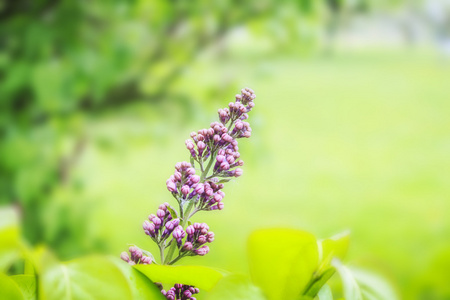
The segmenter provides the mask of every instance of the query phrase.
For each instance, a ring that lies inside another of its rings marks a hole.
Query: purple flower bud
[[[185,144],[187,149],[189,150],[193,150],[195,147],[194,143],[190,140],[186,140]]]
[[[195,229],[193,225],[189,225],[186,229],[186,233],[189,235],[193,235],[195,231]]]
[[[181,191],[183,195],[187,195],[190,191],[190,187],[188,185],[184,185],[181,189]]]
[[[215,202],[220,202],[222,200],[222,196],[220,194],[216,194],[215,196],[214,194],[214,198]]]
[[[213,189],[209,188],[205,188],[205,194],[208,196],[212,196],[214,192]]]
[[[214,241],[214,236],[215,236],[213,232],[208,232],[207,235],[207,242],[210,243]]]
[[[120,256],[122,260],[126,261],[124,262],[129,262],[130,260],[129,256],[127,252],[122,252]]]
[[[165,214],[165,211],[161,209],[158,209],[157,212],[157,216],[160,218],[164,218]]]
[[[177,189],[176,185],[173,181],[169,180],[167,181],[166,182],[167,188],[171,193],[172,191],[172,193],[177,191]]]
[[[186,241],[183,246],[182,249],[184,251],[191,251],[193,247],[191,242]]]
[[[180,181],[182,177],[182,174],[180,173],[181,172],[175,171],[174,175],[174,179],[177,181]]]
[[[205,243],[206,243],[207,239],[207,237],[203,235],[200,235],[197,240],[197,242],[201,245]]]
[[[237,168],[236,170],[235,168],[235,172],[234,176],[237,177],[242,176],[243,174],[243,170],[239,168]]]
[[[194,175],[195,173],[195,169],[190,167],[189,167],[186,172],[187,175]]]
[[[201,183],[199,183],[195,188],[194,190],[196,194],[200,194],[204,193],[204,185]]]
[[[173,221],[168,221],[170,222],[167,222],[165,226],[168,231],[172,231],[175,227],[175,225]]]
[[[228,170],[230,167],[228,163],[228,162],[225,161],[220,164],[220,168],[223,170]]]
[[[152,219],[152,221],[155,225],[155,229],[159,229],[161,225],[162,222],[161,221],[159,218],[156,217]]]
[[[196,250],[195,249],[195,253],[200,256],[203,256],[207,254],[208,252],[209,254],[209,250],[210,250],[208,246],[204,245],[206,246],[203,246],[200,248]]]
[[[206,144],[202,141],[199,141],[197,144],[198,149],[201,150],[202,150],[206,148]]]
[[[135,246],[131,246],[130,248],[129,246],[129,251],[131,255],[131,259],[136,262],[137,260],[141,258],[143,254],[142,255],[142,250]]]
[[[233,141],[233,138],[229,135],[227,133],[223,133],[221,137],[223,140],[229,143]]]
[[[217,155],[216,160],[217,162],[221,163],[225,160],[225,156],[223,155]]]
[[[152,262],[152,261],[151,257],[144,256],[140,259],[140,263],[143,264],[151,264]]]
[[[199,182],[200,180],[200,176],[196,175],[192,175],[191,178],[191,182],[194,183],[194,184]]]

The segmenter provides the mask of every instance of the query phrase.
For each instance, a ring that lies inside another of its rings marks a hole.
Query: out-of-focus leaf
[[[330,285],[325,284],[320,290],[317,296],[318,296],[319,300],[333,300],[333,297],[332,292],[329,286]]]
[[[313,273],[318,268],[318,253],[317,242],[315,238],[312,234],[302,231],[290,229],[268,229],[255,231],[250,237],[248,246],[250,270],[253,282],[262,289],[269,300],[288,299],[295,295],[300,295],[303,291],[310,280]]]
[[[15,275],[10,277],[17,285],[19,288],[23,296],[24,300],[35,300],[37,295],[36,282],[36,277],[33,275]]]
[[[0,209],[0,272],[2,272],[9,268],[10,265],[19,257],[20,253],[20,235],[18,225],[18,217],[16,211],[11,207],[5,207]]]
[[[315,297],[323,287],[333,275],[335,273],[335,269],[332,267],[330,267],[322,273],[320,274],[318,278],[312,278],[312,281],[308,284],[307,291],[304,292],[304,294],[313,297]]]
[[[1,207],[0,210],[0,230],[5,229],[3,228],[16,227],[18,224],[18,215],[16,210],[11,206],[7,206],[5,207]]]
[[[126,263],[118,259],[110,258],[110,259],[121,271],[124,275],[128,283],[130,289],[133,295],[133,299],[137,300],[144,299],[155,299],[153,300],[161,299],[165,299],[161,293],[158,287],[150,280],[140,272],[136,270],[132,267]]]
[[[112,295],[116,299],[132,299],[132,293],[125,277],[117,266],[107,258],[96,256],[73,260],[69,262],[56,264],[44,269],[40,277],[39,298],[48,299],[66,299],[70,300],[75,299],[85,300],[90,299],[111,299]]]
[[[334,236],[320,241],[321,249],[321,255],[322,253],[321,261],[326,262],[327,266],[330,263],[332,258],[335,257],[341,260],[345,258],[348,250],[350,238],[349,237],[349,232],[344,232]]]
[[[392,287],[385,279],[380,276],[369,271],[355,268],[351,268],[349,269],[357,283],[359,284],[364,299],[371,300],[394,300],[398,299],[396,294]]]
[[[359,300],[363,300],[361,290],[352,273],[350,269],[343,265],[338,259],[334,259],[332,262],[333,265],[336,269],[340,276],[342,280],[343,287],[344,293],[344,298],[346,299]]]
[[[2,273],[0,273],[0,299],[15,300],[24,300],[24,298],[19,288],[13,279]]]
[[[134,267],[152,281],[154,282],[158,282],[172,286],[177,283],[195,286],[196,287],[207,291],[212,289],[224,275],[220,272],[214,269],[202,266],[171,266],[150,264],[152,265],[135,265]]]
[[[240,275],[229,275],[222,278],[214,288],[208,294],[206,298],[208,300],[224,299],[233,300],[264,300],[266,299],[264,295],[260,289],[251,283],[251,282],[247,277]]]

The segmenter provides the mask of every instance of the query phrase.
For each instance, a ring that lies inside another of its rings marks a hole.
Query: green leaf
[[[226,179],[222,179],[218,181],[219,185],[221,183],[226,183],[232,180],[232,178],[228,178]]]
[[[20,254],[20,246],[19,229],[16,227],[7,227],[0,230],[0,272],[4,272],[11,266],[13,262],[19,258]]]
[[[24,300],[22,293],[17,285],[13,279],[2,273],[0,273],[0,299],[17,300]]]
[[[169,205],[168,207],[167,205],[167,209],[171,215],[173,219],[179,218],[178,217],[178,215],[175,209],[174,207],[173,209],[173,207]]]
[[[266,299],[264,295],[260,289],[252,284],[250,280],[246,276],[240,275],[229,275],[221,279],[211,292],[207,294],[206,300],[215,300],[219,299],[236,300],[264,300]]]
[[[141,273],[128,264],[118,259],[114,258],[110,258],[113,263],[119,268],[124,275],[131,290],[132,291],[133,299],[137,300],[144,299],[165,299],[161,293],[159,289],[154,283]]]
[[[337,259],[334,259],[332,263],[341,277],[343,286],[344,294],[344,298],[347,299],[358,300],[362,300],[362,294],[359,286],[353,276],[351,271],[345,266]]]
[[[39,299],[65,299],[69,300],[76,299],[84,300],[93,299],[110,299],[113,294],[115,299],[132,299],[132,293],[128,285],[127,280],[118,267],[107,258],[98,256],[93,256],[74,260],[66,263],[58,263],[44,267],[39,282]]]
[[[318,253],[317,242],[315,238],[312,234],[302,231],[290,229],[268,229],[255,231],[250,237],[248,245],[250,270],[253,282],[262,289],[269,300],[289,299],[296,295],[300,295],[306,287],[318,265]]]
[[[312,279],[308,285],[306,291],[305,289],[304,295],[309,295],[307,296],[315,297],[319,292],[322,288],[334,274],[335,273],[335,269],[334,267],[330,267],[321,274],[320,274],[318,278],[312,278]]]
[[[150,265],[135,265],[134,268],[138,270],[152,281],[154,282],[158,282],[172,286],[177,283],[180,283],[194,286],[205,291],[211,290],[223,276],[222,273],[214,269],[202,266],[178,266],[158,265],[152,264]]]
[[[325,284],[320,290],[317,296],[319,300],[333,300],[333,297],[331,289],[329,286],[330,285]]]
[[[11,266],[13,262],[19,258],[21,249],[20,234],[18,223],[18,218],[17,211],[12,207],[9,206],[0,208],[0,272],[4,272]]]
[[[16,283],[20,290],[23,296],[23,300],[32,300],[36,299],[37,294],[36,277],[33,275],[16,275],[9,277]]]
[[[342,261],[345,257],[348,251],[350,238],[349,237],[349,233],[348,231],[323,240],[319,242],[319,251],[321,248],[321,261],[324,262],[328,266],[334,256]]]
[[[370,300],[394,300],[398,299],[397,295],[392,287],[385,279],[378,275],[373,273],[366,270],[354,268],[349,268],[350,271],[358,284],[365,299]]]

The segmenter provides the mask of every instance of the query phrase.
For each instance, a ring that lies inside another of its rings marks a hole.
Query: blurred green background
[[[164,185],[176,162],[189,159],[184,143],[190,132],[206,127],[217,118],[216,110],[225,106],[242,87],[250,86],[257,93],[256,106],[250,115],[253,137],[240,142],[240,151],[245,162],[244,176],[226,185],[225,211],[198,214],[194,220],[207,222],[217,237],[210,254],[203,258],[191,258],[183,263],[211,265],[242,273],[247,273],[245,244],[249,233],[258,228],[284,226],[305,229],[323,238],[350,228],[352,241],[349,261],[376,270],[390,280],[404,299],[450,299],[450,222],[448,218],[450,187],[450,84],[450,10],[448,1],[305,0],[261,1],[62,1],[44,0],[12,1],[2,0],[0,6],[0,205],[14,207],[21,214],[23,236],[32,245],[47,244],[63,260],[95,252],[117,255],[131,244],[157,252],[141,229],[142,222],[160,203],[172,200]]]

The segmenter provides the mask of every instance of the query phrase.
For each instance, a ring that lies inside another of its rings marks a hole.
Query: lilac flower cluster
[[[166,182],[167,189],[171,192],[175,194],[180,194],[183,200],[186,200],[188,194],[195,190],[200,180],[200,176],[195,175],[196,171],[189,162],[178,162],[175,166],[175,171]]]
[[[170,265],[187,256],[205,256],[210,250],[206,244],[214,241],[214,234],[205,223],[192,223],[188,220],[199,211],[223,210],[224,206],[223,200],[225,196],[223,190],[224,184],[234,177],[240,177],[243,173],[241,167],[245,164],[240,158],[238,139],[251,137],[252,129],[247,121],[249,113],[254,106],[255,93],[250,88],[241,89],[241,94],[235,96],[235,102],[229,103],[228,107],[218,111],[219,121],[211,123],[209,127],[190,134],[190,138],[184,142],[190,154],[190,162],[185,161],[176,163],[174,172],[166,182],[166,186],[178,203],[179,207],[178,212],[167,203],[161,204],[155,215],[151,214],[143,224],[144,231],[159,247],[161,259],[161,263]],[[198,293],[198,289],[186,285],[178,284],[166,292],[162,291],[167,299],[195,299],[192,295]],[[126,252],[122,253],[121,258],[130,264],[151,264],[153,258],[143,255],[142,250],[133,246],[130,250],[131,257]]]
[[[209,226],[205,223],[195,223],[188,226],[184,235],[188,234],[187,235],[186,240],[181,248],[181,240],[177,243],[179,250],[185,254],[183,255],[198,255],[202,256],[206,255],[209,251],[209,247],[203,244],[214,242],[214,233],[211,231],[209,231]],[[174,236],[175,238],[175,231]]]
[[[144,221],[143,226],[144,232],[148,235],[157,243],[165,239],[170,236],[174,229],[179,225],[180,221],[178,218],[172,219],[173,218],[168,208],[170,207],[169,203],[165,203],[160,205],[156,215],[152,214],[148,217],[149,220]]]
[[[221,200],[225,197],[225,193],[221,190],[224,188],[224,184],[220,183],[220,184],[214,182],[210,180],[204,183],[203,188],[204,186],[203,193],[199,194],[198,203],[198,210],[221,210],[224,208],[224,204]]]
[[[192,286],[179,284],[175,284],[172,288],[167,291],[163,290],[160,292],[167,298],[165,299],[174,300],[196,300],[196,298],[191,296],[199,293],[199,289]]]
[[[151,264],[152,262],[152,258],[143,254],[142,250],[135,246],[131,246],[130,248],[129,246],[130,257],[127,252],[122,252],[120,258],[125,261],[131,265],[140,264]]]

